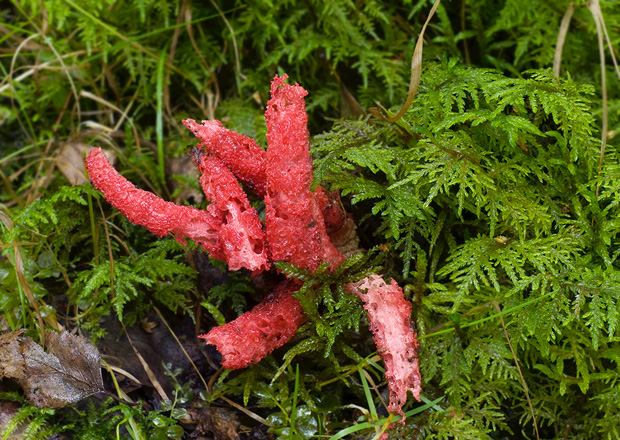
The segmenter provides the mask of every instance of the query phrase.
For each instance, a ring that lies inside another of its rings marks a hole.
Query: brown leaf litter
[[[23,390],[29,401],[38,407],[53,408],[61,408],[67,405],[104,390],[101,372],[99,351],[86,338],[66,332],[59,333],[45,332],[46,350],[29,337],[24,337],[24,329],[0,335],[0,379],[5,377],[13,379]]]

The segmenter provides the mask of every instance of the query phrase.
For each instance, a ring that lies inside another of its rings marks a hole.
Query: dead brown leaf
[[[8,426],[12,419],[17,414],[19,410],[19,406],[16,402],[8,401],[0,401],[0,432],[2,432],[5,427]],[[21,427],[12,432],[8,439],[13,439],[22,438],[23,431],[23,427]]]
[[[173,158],[168,161],[168,172],[173,175],[191,176],[194,178],[199,179],[199,175],[197,169],[192,160],[189,156],[183,156],[185,157]],[[180,183],[174,179],[172,179],[172,189],[176,194],[173,200],[176,203],[182,203],[192,198],[194,203],[199,203],[204,199],[204,195],[199,191],[193,188],[188,187]],[[185,186],[182,190],[178,191],[179,186]]]
[[[153,321],[150,321],[147,316],[141,320],[141,326],[143,330],[147,333],[152,333],[153,329],[157,327],[158,323]]]
[[[88,179],[85,173],[84,159],[86,155],[93,147],[84,143],[76,142],[66,142],[60,149],[58,153],[54,158],[55,164],[71,185],[78,185],[86,183]],[[116,161],[116,156],[114,152],[110,150],[104,150],[104,153],[112,164]]]
[[[0,378],[6,377],[14,379],[22,388],[28,399],[36,406],[48,408],[60,408],[103,390],[100,362],[100,355],[96,348],[85,338],[65,332],[60,333],[46,332],[47,352],[29,337],[23,337],[23,329],[0,335]]]
[[[369,113],[378,118],[392,123],[397,121],[404,115],[411,105],[416,95],[421,76],[423,47],[423,37],[428,24],[439,6],[440,0],[435,0],[433,5],[422,28],[414,49],[414,52],[412,57],[410,82],[408,94],[405,102],[397,114],[391,118],[383,115],[377,107],[369,108]]]
[[[191,420],[197,424],[195,431],[196,434],[211,434],[215,440],[239,440],[240,437],[238,433],[240,424],[235,415],[231,412],[222,408],[210,407],[208,408],[192,408],[188,409],[188,415]]]

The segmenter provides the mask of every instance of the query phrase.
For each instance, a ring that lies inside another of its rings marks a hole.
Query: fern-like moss
[[[371,120],[339,122],[332,132],[314,138],[314,151],[318,158],[315,177],[348,195],[351,204],[370,207],[372,214],[362,218],[374,232],[366,241],[386,242],[400,254],[400,277],[412,287],[419,301],[417,323],[421,333],[422,373],[431,390],[442,390],[464,424],[455,431],[423,431],[432,438],[446,438],[459,432],[458,438],[484,438],[493,430],[511,429],[502,408],[507,406],[528,420],[531,414],[523,395],[524,382],[535,397],[531,400],[536,418],[540,425],[556,423],[540,391],[552,381],[558,388],[557,398],[576,403],[580,394],[599,387],[609,390],[614,363],[598,362],[600,350],[610,353],[617,351],[619,281],[615,269],[616,250],[615,196],[609,190],[616,180],[613,173],[602,181],[596,177],[597,147],[594,120],[589,105],[593,90],[570,79],[559,79],[546,70],[530,71],[524,79],[507,78],[495,70],[467,68],[455,60],[426,66],[416,101],[398,125]],[[583,422],[603,417],[603,411],[585,414]],[[602,200],[595,194],[597,180],[603,183]],[[410,270],[421,257],[423,272]],[[499,310],[509,310],[501,324],[497,314]],[[515,347],[514,353],[509,347],[502,324]],[[570,404],[558,410],[569,416]],[[516,362],[524,373],[522,383]]]

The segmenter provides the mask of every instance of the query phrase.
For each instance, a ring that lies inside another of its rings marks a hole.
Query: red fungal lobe
[[[214,120],[203,120],[201,124],[192,119],[186,119],[181,122],[196,135],[200,141],[199,148],[223,161],[238,179],[260,197],[264,197],[267,191],[266,154],[254,140],[224,127],[220,121]],[[343,224],[345,220],[345,214],[340,205],[340,198],[336,191],[328,192],[319,186],[314,193],[319,203],[329,234],[333,230],[338,230]]]
[[[191,118],[182,121],[185,126],[192,131],[201,142],[200,146],[210,154],[222,160],[233,173],[238,178],[255,193],[261,197],[265,196],[267,183],[265,151],[252,139],[222,126],[220,121],[203,120],[201,125]]]
[[[327,191],[320,186],[319,185],[314,193],[323,215],[327,233],[331,235],[332,233],[342,228],[346,222],[348,218],[342,206],[341,200],[338,191]]]
[[[411,304],[404,297],[403,291],[393,279],[389,285],[378,275],[372,275],[362,281],[347,285],[352,293],[357,293],[364,303],[364,307],[368,314],[371,330],[380,355],[386,366],[386,376],[390,393],[388,410],[392,413],[401,414],[401,424],[405,418],[402,408],[407,399],[407,391],[411,391],[416,399],[420,401],[421,381],[417,356],[418,342],[410,321],[411,311]]]
[[[186,239],[192,239],[209,251],[212,257],[226,261],[232,271],[242,267],[255,271],[265,270],[270,266],[264,246],[264,234],[256,212],[251,206],[235,178],[222,162],[205,154],[200,160],[202,176],[201,183],[208,199],[213,202],[206,211],[166,201],[149,192],[137,188],[112,167],[100,148],[91,150],[86,160],[86,165],[94,186],[102,192],[109,203],[116,208],[132,222],[145,227],[158,236],[162,236],[172,233],[177,241],[186,244]]]
[[[123,177],[113,168],[99,147],[90,151],[86,163],[90,178],[94,186],[103,193],[107,201],[124,215],[133,223],[143,226],[156,235],[163,236],[172,233],[177,241],[186,244],[187,237],[194,240],[210,251],[217,249],[220,224],[219,220],[206,212],[192,207],[178,205],[160,198],[150,192],[136,188],[133,184]]]
[[[259,304],[251,310],[225,325],[213,328],[209,333],[200,337],[206,339],[207,343],[215,345],[223,357],[222,364],[226,369],[234,369],[243,368],[258,362],[274,350],[284,345],[307,319],[303,316],[301,306],[298,300],[291,295],[299,289],[300,283],[288,280],[281,283]]]
[[[219,220],[221,224],[219,232],[220,247],[217,254],[212,253],[212,257],[222,259],[228,263],[230,270],[237,270],[242,267],[255,271],[260,271],[269,269],[269,263],[264,243],[265,235],[256,211],[250,204],[246,195],[243,191],[235,177],[222,161],[216,157],[205,154],[200,157],[198,167],[201,174],[200,182],[207,199],[212,202],[207,208],[208,213]]]
[[[269,250],[274,261],[286,261],[314,271],[320,264],[327,261],[333,269],[343,261],[343,257],[330,241],[326,231],[322,210],[323,206],[310,189],[312,181],[312,162],[309,152],[309,136],[304,98],[307,92],[297,84],[293,86],[284,83],[288,76],[274,77],[271,88],[272,97],[268,104],[265,115],[268,132],[267,167],[266,221]]]

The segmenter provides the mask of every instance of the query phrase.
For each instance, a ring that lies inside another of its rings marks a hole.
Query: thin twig
[[[562,59],[562,53],[568,30],[570,26],[571,19],[575,9],[575,5],[572,1],[569,5],[569,7],[563,17],[558,34],[555,53],[554,52],[553,71],[555,76],[558,77],[560,76],[561,61]]]
[[[527,385],[521,370],[520,365],[508,334],[502,314],[498,303],[494,302],[493,304],[495,308],[499,315],[500,320],[504,333],[517,368],[520,378],[525,394],[534,426],[537,440],[540,440],[539,432],[535,415],[529,394]]]
[[[164,324],[177,343],[192,366],[198,375],[205,387],[205,389],[209,389],[206,381],[193,361],[169,325],[166,320],[157,307],[152,307],[160,319]]]
[[[461,32],[465,34],[466,28],[466,0],[462,0],[461,7]],[[471,65],[471,59],[467,42],[467,38],[463,38],[463,46],[464,56],[466,64]]]
[[[119,322],[122,327],[126,337],[136,356],[141,364],[149,379],[151,383],[162,399],[166,400],[170,400],[165,391],[157,379],[155,375],[149,365],[136,348],[133,343],[125,326],[123,322],[119,320]]]
[[[244,80],[246,79],[245,75],[241,72],[241,68],[238,48],[235,36],[234,30],[227,19],[222,11],[214,0],[211,0],[212,5],[215,7],[228,29],[231,35],[235,57],[236,67],[237,72],[240,78]]]
[[[602,27],[603,18],[599,2],[598,0],[592,0],[587,4],[591,12],[596,26],[598,39],[599,52],[601,72],[602,106],[602,118],[600,155],[598,167],[598,173],[600,174],[602,167],[606,146],[608,126],[607,95],[606,72],[604,45],[604,38]],[[599,196],[600,182],[597,185],[595,193],[597,197]]]

